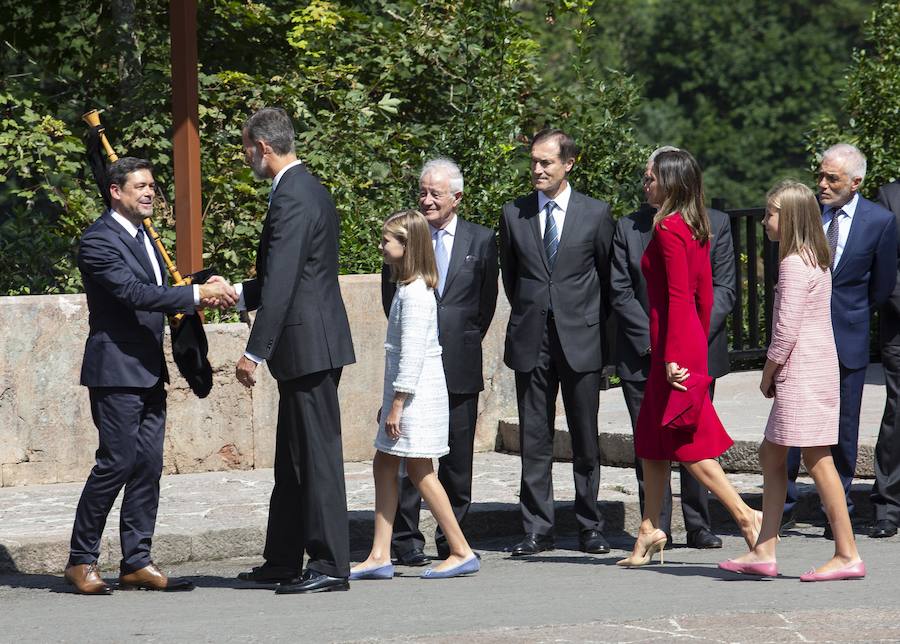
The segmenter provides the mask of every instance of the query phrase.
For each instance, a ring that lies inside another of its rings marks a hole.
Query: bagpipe
[[[208,359],[208,343],[200,315],[178,314],[169,316],[173,357],[178,369],[194,393],[200,398],[206,397],[212,389],[212,369]],[[107,158],[111,164],[119,158],[108,141],[97,110],[91,110],[81,117],[90,127],[86,138],[87,154],[91,170],[107,209],[111,207],[108,182]],[[172,279],[173,286],[186,286],[205,283],[214,273],[214,269],[208,268],[186,276],[181,275],[165,248],[149,217],[143,220],[142,225],[165,264],[166,268]]]

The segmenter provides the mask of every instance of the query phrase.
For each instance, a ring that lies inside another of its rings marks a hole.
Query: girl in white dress
[[[379,428],[375,443],[376,452],[373,464],[376,491],[375,526],[372,549],[367,559],[351,569],[351,579],[391,579],[395,573],[390,558],[390,543],[399,494],[398,475],[400,463],[404,459],[408,476],[416,486],[448,540],[450,555],[445,561],[423,573],[422,578],[445,578],[476,573],[481,563],[469,546],[455,518],[446,493],[434,471],[432,459],[448,454],[449,404],[438,336],[436,301],[433,290],[437,284],[438,276],[428,223],[420,212],[409,210],[394,214],[384,223],[381,250],[398,286],[390,309],[386,341],[384,396],[378,415]]]

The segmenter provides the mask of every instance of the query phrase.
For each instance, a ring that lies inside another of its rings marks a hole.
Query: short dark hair
[[[544,128],[534,135],[532,139],[530,149],[532,149],[536,144],[545,140],[553,138],[557,141],[559,147],[561,160],[566,161],[570,159],[576,159],[579,153],[579,149],[572,137],[560,129],[552,128]]]
[[[277,154],[282,155],[294,152],[295,148],[295,131],[291,119],[283,108],[267,107],[257,111],[247,119],[242,128],[252,142],[264,141],[269,144]]]
[[[148,160],[132,157],[122,157],[108,166],[107,171],[107,191],[109,192],[111,186],[116,185],[120,187],[124,186],[129,175],[140,170],[149,170],[152,174],[153,170],[153,166]]]

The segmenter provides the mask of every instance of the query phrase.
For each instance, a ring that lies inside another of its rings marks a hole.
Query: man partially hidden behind
[[[349,324],[338,281],[340,223],[330,194],[296,157],[294,128],[287,113],[281,108],[263,108],[252,115],[244,125],[242,135],[245,158],[257,177],[273,180],[269,203],[257,253],[256,278],[240,285],[241,305],[257,312],[246,350],[236,366],[236,379],[247,387],[254,386],[256,366],[264,360],[279,386],[279,403],[274,471],[275,483],[271,496],[263,565],[238,575],[241,579],[265,583],[282,582],[275,592],[281,594],[347,590],[349,586],[349,533],[344,476],[338,386],[343,366],[355,362]],[[305,551],[308,556],[307,567],[301,571]]]
[[[875,522],[868,535],[873,538],[885,538],[897,535],[897,527],[900,522],[900,411],[897,406],[900,402],[900,278],[898,284],[880,310],[880,329],[881,355],[886,388],[886,400],[884,413],[875,449],[874,462],[875,476],[871,496]],[[896,180],[880,187],[876,201],[893,213],[900,229],[900,182]],[[898,248],[898,267],[900,267],[900,248]]]
[[[598,503],[600,469],[598,439],[599,390],[601,381],[603,333],[609,310],[609,256],[614,227],[609,204],[573,191],[567,178],[577,158],[577,148],[570,136],[558,129],[546,129],[536,134],[531,143],[531,177],[535,191],[504,205],[500,225],[500,252],[503,287],[512,307],[507,329],[504,362],[515,371],[522,465],[520,500],[525,538],[512,549],[512,556],[530,555],[555,548],[552,467],[556,400],[560,387],[572,444],[575,491],[574,509],[579,528],[580,550],[591,553],[609,553],[609,545],[602,533],[604,522]]]
[[[499,272],[495,234],[491,229],[461,219],[456,213],[463,196],[463,174],[451,159],[437,158],[426,163],[420,174],[419,208],[429,222],[440,281],[435,291],[438,307],[439,340],[443,350],[442,358],[449,395],[450,418],[449,439],[450,453],[439,459],[438,478],[446,491],[458,523],[462,526],[471,504],[473,454],[479,394],[484,388],[482,369],[482,341],[488,330],[496,308]],[[401,491],[391,544],[398,562],[407,565],[423,565],[429,561],[424,552],[424,538],[418,527],[421,498],[409,478],[404,476],[401,480]],[[397,284],[391,281],[389,266],[382,269],[382,301],[385,313],[389,312]],[[438,527],[435,537],[438,558],[446,559],[450,552],[446,539]]]
[[[231,286],[218,276],[192,288],[167,286],[162,260],[143,229],[142,220],[153,213],[155,186],[150,162],[127,156],[113,163],[108,171],[111,206],[85,232],[81,239],[78,258],[89,310],[89,330],[81,372],[81,384],[88,387],[92,416],[100,437],[95,462],[77,506],[65,579],[81,594],[108,594],[112,591],[96,570],[101,540],[107,517],[120,490],[125,487],[120,516],[121,559],[119,589],[139,588],[168,591],[193,589],[191,582],[166,577],[153,563],[150,553],[159,500],[159,482],[162,470],[168,374],[163,353],[165,313],[194,313],[196,306],[232,306],[237,299]]]
[[[617,336],[617,374],[621,377],[622,390],[634,430],[650,368],[649,308],[646,282],[641,271],[641,258],[651,238],[653,217],[660,204],[647,203],[640,210],[618,220],[613,241],[611,276],[612,307],[618,315]],[[736,274],[730,222],[726,214],[718,210],[707,209],[712,231],[711,256],[714,299],[710,324],[708,361],[709,375],[717,378],[729,373],[729,363],[725,323],[734,306],[736,294]],[[681,466],[680,471],[681,501],[688,546],[696,548],[720,548],[723,542],[711,531],[707,490]],[[664,146],[654,151],[649,157],[643,179],[645,194],[649,199],[654,178],[651,170],[656,156],[661,152],[679,150],[671,146]],[[669,536],[667,543],[671,544],[672,497],[670,491],[664,498],[659,527]],[[641,507],[644,501],[641,459],[635,459]],[[714,381],[710,387],[711,398],[714,388]]]
[[[831,447],[834,462],[844,487],[848,508],[852,518],[854,506],[849,492],[857,461],[859,416],[866,371],[869,360],[869,322],[872,310],[883,305],[889,298],[897,282],[898,241],[896,219],[890,211],[864,198],[858,192],[866,174],[866,158],[855,146],[841,143],[825,150],[818,172],[818,197],[823,209],[822,222],[832,254],[832,322],[840,369],[840,407],[838,444]],[[798,499],[796,482],[800,461],[800,448],[791,448],[788,458],[789,481],[783,524],[790,525],[792,511]],[[831,528],[826,524],[824,537],[832,538]]]

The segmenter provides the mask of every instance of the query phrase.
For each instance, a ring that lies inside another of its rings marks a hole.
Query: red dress
[[[713,294],[709,243],[702,244],[693,238],[691,231],[679,213],[673,213],[655,227],[654,234],[642,258],[641,269],[647,284],[651,357],[650,371],[635,431],[635,449],[638,457],[656,460],[695,461],[719,456],[733,444],[717,415],[710,400],[706,399],[695,430],[673,430],[662,426],[662,417],[672,388],[666,379],[665,362],[674,362],[691,372],[707,375],[708,337]]]

